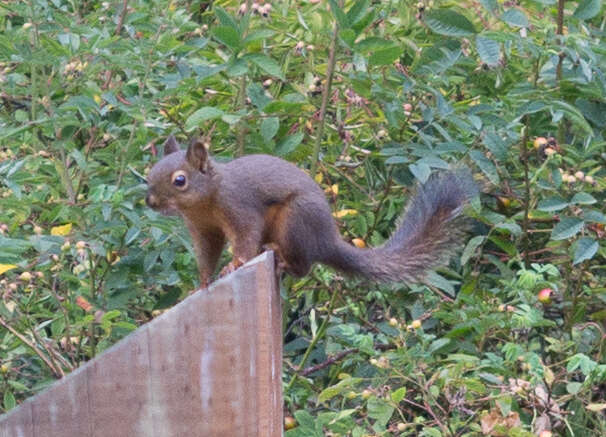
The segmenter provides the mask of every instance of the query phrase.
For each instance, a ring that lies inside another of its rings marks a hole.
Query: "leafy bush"
[[[305,279],[285,278],[285,391],[289,436],[366,435],[548,435],[604,435],[606,402],[604,227],[606,75],[603,8],[599,0],[514,2],[317,1],[253,3],[151,0],[109,1],[27,0],[0,4],[0,315],[0,372],[4,411],[92,357],[187,294],[196,285],[195,257],[181,222],[155,214],[144,206],[145,174],[156,160],[163,139],[172,131],[182,138],[212,131],[212,151],[219,160],[247,153],[270,153],[299,163],[325,188],[344,236],[359,246],[381,244],[391,232],[411,185],[459,161],[474,168],[484,194],[469,208],[476,224],[464,249],[449,267],[429,276],[426,284],[375,285],[344,278],[320,265]]]

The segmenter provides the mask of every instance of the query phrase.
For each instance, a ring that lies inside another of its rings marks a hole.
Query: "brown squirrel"
[[[419,281],[426,271],[445,262],[463,239],[465,227],[460,214],[463,207],[477,191],[471,176],[465,172],[446,171],[431,175],[425,184],[419,186],[407,206],[397,230],[385,244],[377,248],[359,249],[342,240],[322,190],[305,172],[287,161],[269,155],[249,155],[224,163],[217,163],[210,157],[202,140],[195,139],[186,150],[181,150],[172,134],[165,143],[165,156],[149,172],[146,202],[151,208],[167,214],[178,214],[183,217],[192,238],[197,258],[201,286],[207,285],[214,271],[226,239],[231,243],[236,265],[245,262],[259,254],[266,245],[275,250],[283,268],[293,276],[302,276],[308,273],[313,263],[318,262],[329,265],[348,274],[359,275],[375,281]]]

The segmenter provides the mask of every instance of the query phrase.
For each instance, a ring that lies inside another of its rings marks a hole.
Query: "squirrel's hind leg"
[[[321,204],[314,198],[297,197],[292,199],[289,203],[283,205],[275,216],[273,223],[272,242],[278,246],[278,255],[282,261],[284,270],[293,276],[300,277],[308,274],[314,262],[322,259],[322,253],[325,245],[330,244],[329,240],[335,239],[335,226],[327,204]]]

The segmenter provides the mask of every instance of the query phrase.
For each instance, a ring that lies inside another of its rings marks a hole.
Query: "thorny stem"
[[[319,158],[320,150],[325,124],[326,112],[331,93],[331,90],[335,67],[336,61],[336,51],[339,27],[337,23],[335,23],[332,38],[330,45],[328,62],[326,76],[327,74],[326,85],[323,92],[318,125],[316,131],[316,136],[310,169],[310,173],[312,177],[315,175],[317,168]]]

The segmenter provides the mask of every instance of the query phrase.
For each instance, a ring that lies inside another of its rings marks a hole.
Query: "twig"
[[[563,34],[564,8],[565,0],[558,0],[557,13],[557,25],[556,34],[560,36],[558,38],[560,45],[563,45]],[[565,54],[562,48],[558,55],[558,63],[556,67],[556,82],[558,87],[560,87],[562,78],[562,74],[563,62]],[[560,145],[564,142],[565,138],[565,119],[563,118],[558,122],[557,136],[557,140]]]
[[[28,347],[34,351],[40,358],[49,368],[56,378],[60,378],[64,376],[62,369],[56,369],[48,358],[32,343],[28,340],[21,334],[13,328],[0,316],[0,324],[15,336],[23,343]]]
[[[128,0],[123,0],[122,10],[120,15],[114,32],[114,36],[119,36],[125,19],[128,8]],[[113,72],[111,69],[106,71],[105,76],[105,80],[102,89],[107,89],[112,81]]]
[[[123,5],[121,13],[115,30],[114,35],[117,36],[120,34],[127,11],[128,7],[128,0],[123,0]]]
[[[326,111],[331,93],[331,89],[334,73],[336,61],[336,49],[337,45],[339,28],[337,23],[335,22],[332,38],[330,45],[328,62],[326,76],[327,74],[326,85],[323,91],[322,100],[320,111],[318,127],[317,127],[313,153],[311,159],[310,173],[313,178],[317,169],[320,151],[320,149],[325,125]]]
[[[525,267],[529,269],[530,263],[530,259],[529,254],[530,250],[529,225],[530,192],[529,170],[528,159],[528,152],[527,148],[529,125],[529,120],[527,114],[525,118],[522,138],[520,144],[520,155],[524,169],[524,182],[525,186],[524,205],[523,233],[524,237],[524,259]]]
[[[300,376],[307,376],[312,373],[314,373],[327,367],[331,365],[349,355],[353,353],[357,353],[359,349],[355,348],[351,349],[348,349],[338,353],[330,357],[323,362],[313,366],[311,366],[299,372]]]

